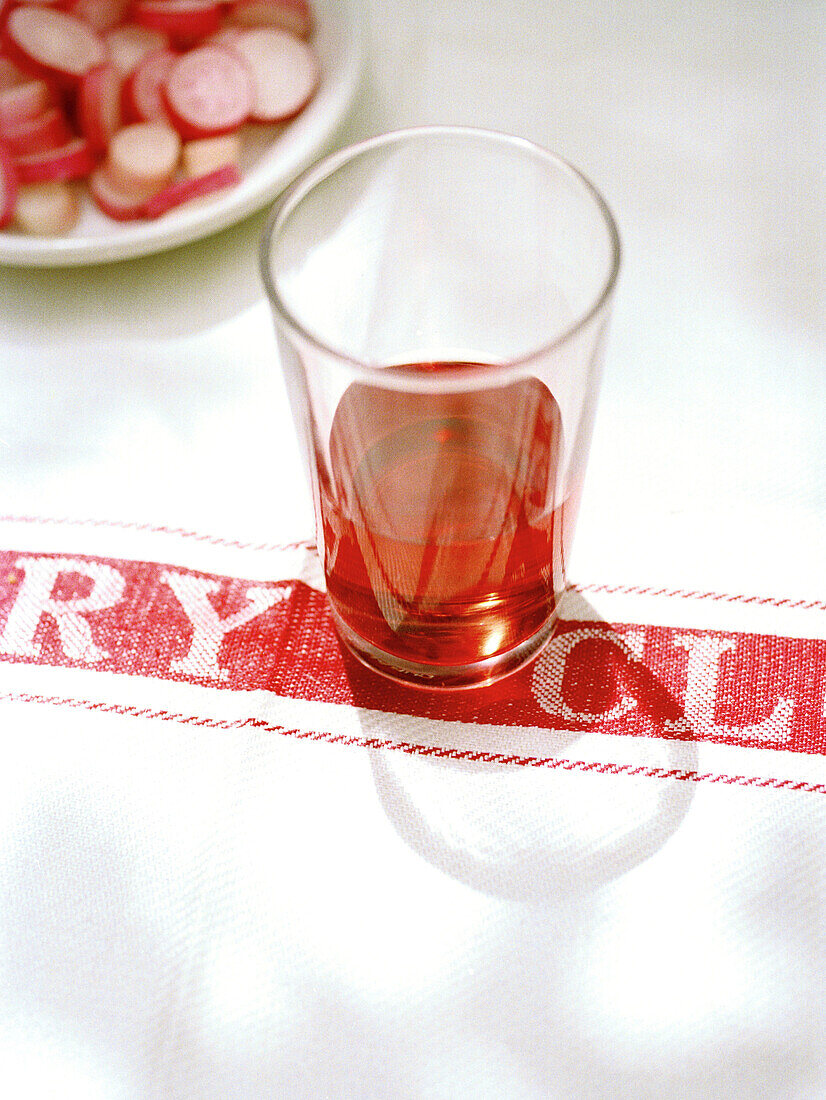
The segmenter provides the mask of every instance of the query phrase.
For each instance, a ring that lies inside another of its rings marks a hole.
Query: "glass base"
[[[542,628],[511,650],[471,664],[453,666],[445,665],[430,665],[409,661],[378,649],[350,628],[332,605],[330,605],[335,626],[340,638],[356,659],[372,671],[386,678],[402,684],[435,691],[464,690],[487,686],[521,669],[536,657],[549,640],[559,616],[555,611]]]

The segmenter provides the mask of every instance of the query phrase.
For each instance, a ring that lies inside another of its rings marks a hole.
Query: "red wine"
[[[562,445],[561,417],[557,403],[542,382],[529,378],[498,389],[443,394],[403,393],[355,382],[345,393],[334,416],[330,442],[331,476],[321,477],[320,496],[328,593],[345,633],[393,658],[426,666],[469,666],[508,653],[540,632],[552,618],[562,582],[565,526],[570,527],[570,507],[558,499],[557,477]],[[480,364],[430,363],[409,366],[410,371],[458,370]]]

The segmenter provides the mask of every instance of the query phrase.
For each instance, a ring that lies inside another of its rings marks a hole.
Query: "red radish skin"
[[[170,185],[146,202],[145,214],[147,218],[153,219],[161,216],[171,210],[191,201],[202,198],[224,189],[237,185],[242,178],[237,166],[227,165],[212,172],[196,178],[183,180]]]
[[[121,125],[121,78],[114,66],[109,62],[96,67],[83,77],[80,84],[76,103],[77,117],[81,132],[95,152],[105,152],[112,138]]]
[[[95,165],[95,158],[86,138],[76,138],[52,150],[17,158],[16,163],[20,183],[31,183],[49,181],[65,181],[83,178],[88,175]]]
[[[104,40],[112,62],[122,75],[127,75],[135,69],[142,59],[154,51],[169,47],[168,35],[129,23],[115,28],[104,35]]]
[[[131,122],[162,120],[167,118],[162,92],[162,88],[172,67],[179,55],[169,49],[161,49],[153,52],[146,56],[124,82],[122,101],[124,117]]]
[[[53,77],[63,84],[72,85],[90,69],[106,60],[106,47],[97,32],[82,20],[60,10],[33,5],[13,8],[6,22],[6,39],[11,49],[13,62],[20,57],[25,64]]]
[[[178,134],[167,124],[156,121],[129,125],[119,131],[110,143],[106,163],[106,170],[113,185],[124,194],[145,198],[161,189],[170,181],[177,167],[181,151],[181,143]]]
[[[168,34],[173,44],[186,48],[220,29],[222,21],[220,4],[213,0],[136,0],[133,7],[133,18],[139,25]]]
[[[270,28],[259,28],[247,31],[241,35],[233,47],[247,62],[253,74],[256,93],[254,106],[251,115],[253,120],[261,122],[283,122],[294,118],[306,105],[315,93],[320,77],[318,62],[311,46],[286,32]]]
[[[69,142],[72,135],[65,115],[61,109],[53,107],[48,109],[36,117],[17,126],[0,131],[0,138],[14,156],[28,156],[54,149]]]
[[[314,19],[311,5],[304,0],[238,0],[230,5],[229,18],[232,23],[249,28],[269,26],[284,30],[306,40],[312,35],[314,27]]]
[[[17,202],[19,186],[18,173],[12,155],[4,145],[0,142],[0,228],[7,226],[14,217]]]
[[[145,218],[146,199],[123,194],[120,190],[113,185],[105,168],[100,167],[94,170],[89,179],[89,192],[94,203],[104,214],[118,222],[127,222]]]
[[[37,117],[50,105],[51,95],[47,84],[40,80],[29,80],[0,93],[0,131],[20,125]]]
[[[94,29],[100,33],[111,29],[119,25],[124,19],[129,9],[131,0],[69,0],[68,11],[72,14],[82,19]]]
[[[172,68],[163,89],[164,102],[170,118],[184,140],[215,136],[232,132],[240,127],[247,119],[255,101],[255,91],[250,71],[244,60],[231,50],[224,47],[209,45],[191,50],[180,58]]]

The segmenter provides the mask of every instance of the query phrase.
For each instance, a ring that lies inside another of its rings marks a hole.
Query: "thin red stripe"
[[[338,734],[287,727],[253,718],[233,720],[214,719],[156,709],[32,694],[31,693],[0,693],[0,699],[12,702],[35,703],[83,709],[132,717],[166,720],[188,725],[226,730],[252,728],[298,739],[355,747],[400,751],[413,755],[499,765],[541,768],[589,773],[636,776],[658,779],[715,783],[744,787],[768,788],[826,795],[826,784],[769,777],[756,777],[622,764],[580,761],[553,757],[539,757],[421,745],[378,738]]]

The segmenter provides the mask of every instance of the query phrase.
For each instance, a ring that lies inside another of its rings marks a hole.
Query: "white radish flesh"
[[[167,124],[156,121],[129,125],[118,132],[110,142],[106,164],[108,175],[114,186],[126,195],[144,198],[162,188],[172,177],[180,159],[181,142],[177,133]]]
[[[169,46],[168,36],[158,31],[152,30],[132,24],[125,24],[110,31],[103,36],[112,62],[122,75],[127,75],[135,69],[142,59],[152,52]]]
[[[54,235],[66,233],[74,227],[79,215],[79,208],[76,194],[70,186],[62,182],[41,182],[20,187],[15,211],[14,222],[24,232],[39,235]]]
[[[229,49],[218,46],[208,45],[191,50],[182,56],[171,69],[164,87],[164,99],[171,120],[185,139],[215,136],[235,130],[247,119],[253,106],[255,94],[251,73],[243,59]]]
[[[75,80],[106,59],[106,49],[100,36],[84,21],[62,11],[33,5],[12,9],[6,23],[6,37],[11,46],[25,62],[65,80]]]
[[[12,219],[15,212],[19,190],[19,185],[17,171],[11,153],[0,143],[0,228],[5,227]]]
[[[106,150],[112,138],[121,125],[121,78],[118,72],[110,62],[94,68],[82,78],[77,97],[77,116],[81,131],[95,151],[102,152]]]
[[[204,176],[220,168],[228,166],[238,166],[241,148],[241,142],[237,133],[211,138],[195,140],[184,144],[182,154],[182,166],[184,174],[191,179]]]
[[[244,32],[233,45],[233,49],[243,57],[252,71],[256,91],[255,104],[251,114],[254,120],[264,122],[286,121],[298,114],[313,96],[319,81],[319,65],[312,47],[287,32],[269,28],[259,28]]]
[[[155,196],[148,200],[145,211],[147,218],[156,218],[179,206],[211,195],[218,191],[237,185],[242,178],[236,166],[229,165],[197,178],[180,181],[170,185]]]

